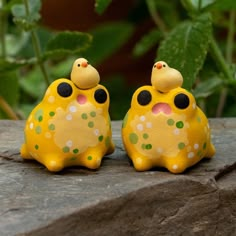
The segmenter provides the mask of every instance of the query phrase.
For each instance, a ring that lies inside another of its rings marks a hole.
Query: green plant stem
[[[146,3],[150,14],[153,20],[162,33],[164,33],[165,34],[167,30],[166,26],[160,17],[155,8],[155,0],[146,0]]]
[[[234,41],[235,27],[235,12],[233,9],[230,13],[229,22],[229,29],[227,37],[226,48],[226,61],[227,59],[228,63],[231,63],[232,62],[233,48]]]
[[[3,59],[6,58],[6,39],[5,41],[6,29],[7,25],[6,22],[7,18],[5,13],[4,10],[3,11],[6,1],[4,0],[2,0],[2,9],[0,11],[0,35],[1,51],[1,56]]]
[[[46,69],[44,64],[41,59],[41,50],[40,45],[37,34],[36,34],[35,30],[32,30],[31,33],[32,42],[34,49],[38,64],[40,68],[43,75],[45,81],[48,86],[50,84],[49,80],[49,77]],[[28,1],[29,0],[24,0],[24,3],[26,11],[27,16],[31,15],[30,14],[29,6]]]
[[[216,62],[219,68],[222,72],[224,75],[226,80],[229,81],[233,81],[233,76],[229,68],[229,67],[224,58],[221,51],[220,51],[219,47],[216,42],[214,38],[212,36],[209,44],[210,48],[210,52],[213,58]]]
[[[226,46],[226,59],[229,64],[231,64],[232,63],[233,51],[234,38],[235,28],[235,24],[234,26],[235,20],[235,11],[232,10],[230,13],[229,20],[229,29],[227,37]],[[221,92],[217,109],[216,113],[216,117],[221,117],[223,113],[224,106],[225,106],[228,93],[228,89],[227,87],[223,87],[221,91]]]
[[[4,112],[8,115],[9,118],[13,120],[17,120],[19,119],[11,107],[1,95],[0,97],[0,106]]]

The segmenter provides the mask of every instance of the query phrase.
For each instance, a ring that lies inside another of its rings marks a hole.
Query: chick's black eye
[[[59,84],[57,88],[57,93],[62,97],[69,97],[72,93],[72,89],[71,85],[65,82],[63,82]]]
[[[190,102],[189,99],[189,97],[185,94],[181,93],[181,94],[176,95],[174,101],[175,106],[180,109],[184,109],[188,107]]]
[[[78,67],[80,67],[80,64],[77,64]]]
[[[97,102],[101,104],[106,102],[107,98],[107,94],[105,90],[103,89],[97,89],[95,92],[94,97]]]
[[[163,63],[163,67],[166,67],[165,63],[164,65]]]
[[[150,92],[146,90],[144,90],[140,92],[137,97],[137,100],[139,104],[145,106],[143,105],[148,105],[151,101],[152,100],[152,96]]]

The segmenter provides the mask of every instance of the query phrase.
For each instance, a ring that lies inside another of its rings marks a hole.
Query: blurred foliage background
[[[25,119],[36,104],[40,102],[48,85],[54,80],[63,77],[69,78],[70,71],[74,60],[79,57],[86,57],[91,64],[97,68],[101,77],[101,81],[109,90],[111,99],[110,112],[112,120],[122,119],[129,107],[132,94],[137,87],[150,83],[150,76],[153,63],[158,60],[165,60],[170,66],[179,70],[184,78],[184,87],[194,93],[199,105],[209,117],[230,116],[236,116],[235,42],[235,20],[236,0],[174,0],[170,1],[154,0],[129,0],[125,1],[113,0],[88,0],[84,1],[62,0],[0,0],[0,119]]]

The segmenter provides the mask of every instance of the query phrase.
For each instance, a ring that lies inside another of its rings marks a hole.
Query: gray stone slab
[[[115,153],[104,158],[101,168],[97,172],[78,167],[68,168],[57,174],[48,172],[45,167],[34,161],[23,161],[19,155],[19,149],[23,140],[23,133],[24,121],[0,121],[0,236],[11,235],[236,235],[236,118],[229,119],[210,119],[213,139],[217,152],[214,158],[210,160],[204,160],[183,174],[177,175],[172,174],[164,169],[157,169],[145,172],[136,172],[130,163],[123,149],[120,134],[121,121],[112,122],[114,140],[116,144],[116,149]]]

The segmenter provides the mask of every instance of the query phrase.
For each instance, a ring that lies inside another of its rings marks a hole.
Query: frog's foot
[[[80,160],[81,167],[82,166],[84,166],[90,169],[98,169],[100,167],[103,156],[103,155],[100,151],[96,150],[89,151],[88,152],[84,153]]]
[[[140,156],[139,154],[135,155],[137,154],[133,155],[133,158],[131,158],[135,169],[138,171],[143,171],[150,170],[153,166],[151,161],[148,157],[144,156]]]
[[[21,147],[20,152],[21,157],[24,159],[34,159],[29,153],[27,149],[25,142]]]
[[[115,148],[115,143],[114,145],[113,141],[111,141],[110,145],[106,153],[106,155],[112,154],[114,152]]]
[[[216,151],[214,146],[211,142],[208,150],[205,156],[208,158],[210,158],[214,156]]]
[[[65,166],[62,158],[59,157],[52,154],[46,154],[48,155],[44,157],[44,162],[40,162],[45,165],[48,170],[52,172],[58,172],[62,170]]]
[[[170,172],[175,174],[179,174],[184,172],[188,166],[187,167],[187,163],[182,163],[184,162],[180,159],[183,159],[180,157],[176,157],[178,158],[174,158],[174,160],[167,163],[166,167]]]

